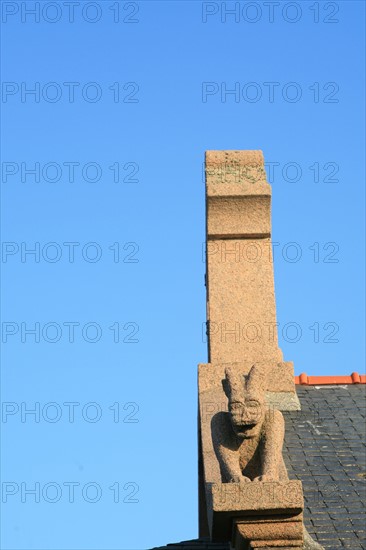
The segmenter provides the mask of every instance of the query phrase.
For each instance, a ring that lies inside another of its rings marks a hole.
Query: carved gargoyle
[[[254,364],[246,380],[233,368],[227,368],[225,372],[226,377],[223,383],[224,390],[229,402],[229,412],[219,412],[212,418],[212,435],[214,447],[220,466],[222,481],[227,482],[272,481],[286,481],[288,477],[282,454],[282,450],[284,435],[284,421],[282,413],[278,410],[269,410],[266,406],[265,396],[266,384],[266,376],[263,370]]]
[[[284,419],[280,410],[267,408],[265,395],[267,384],[264,368],[254,364],[246,378],[233,367],[227,368],[223,382],[223,387],[228,400],[228,412],[219,412],[213,416],[211,426],[213,445],[220,467],[222,482],[230,482],[234,483],[247,482],[288,481],[288,476],[282,453],[284,437]],[[324,550],[321,546],[313,540],[304,526],[304,550]]]

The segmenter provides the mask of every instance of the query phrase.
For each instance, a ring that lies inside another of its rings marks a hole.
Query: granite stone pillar
[[[302,521],[303,501],[301,482],[289,480],[282,455],[284,422],[281,410],[299,410],[300,406],[295,391],[293,364],[284,360],[278,344],[271,237],[271,189],[266,180],[262,151],[206,151],[206,205],[207,231],[206,263],[208,364],[199,364],[198,375],[199,397],[199,485],[200,535],[219,541],[230,541],[234,550],[247,550],[258,548],[304,548],[304,536],[309,540]]]

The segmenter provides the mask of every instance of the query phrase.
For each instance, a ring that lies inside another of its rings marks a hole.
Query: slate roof
[[[305,522],[309,532],[321,545],[332,550],[340,548],[359,549],[366,548],[366,411],[366,384],[343,386],[298,386],[297,391],[302,407],[302,411],[284,413],[286,424],[285,451],[284,455],[290,478],[299,478],[303,483],[305,502]]]
[[[351,385],[307,386],[297,386],[297,392],[303,409],[298,412],[284,412],[286,423],[286,431],[284,449],[284,456],[290,479],[300,479],[303,483],[305,503],[305,523],[310,534],[327,550],[348,549],[366,549],[366,384],[353,384]],[[206,539],[198,539],[168,545],[155,550],[229,550],[229,544],[213,543]]]

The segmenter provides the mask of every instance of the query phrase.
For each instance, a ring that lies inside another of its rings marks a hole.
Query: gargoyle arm
[[[271,410],[267,412],[264,425],[264,433],[261,459],[262,469],[262,476],[266,476],[263,480],[279,480],[279,467],[282,460],[282,451],[285,427],[282,413],[277,410]]]

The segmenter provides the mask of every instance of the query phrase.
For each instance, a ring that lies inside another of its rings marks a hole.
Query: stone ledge
[[[270,237],[271,232],[270,213],[271,204],[269,196],[255,195],[257,196],[209,197],[207,203],[207,238],[211,239],[215,238],[220,239],[230,238],[234,239],[247,238],[261,238]]]
[[[284,482],[259,482],[237,483],[215,483],[206,485],[206,491],[212,541],[219,541],[230,540],[232,534],[233,522],[243,520],[258,524],[278,524],[282,525],[287,522],[300,522],[302,531],[302,513],[304,505],[303,500],[302,485],[300,481],[293,480]]]
[[[303,508],[304,503],[301,482],[296,480],[267,482],[221,483],[214,483],[211,486],[213,511],[239,511],[244,515],[250,515],[254,512],[268,511],[281,513],[300,512]]]

